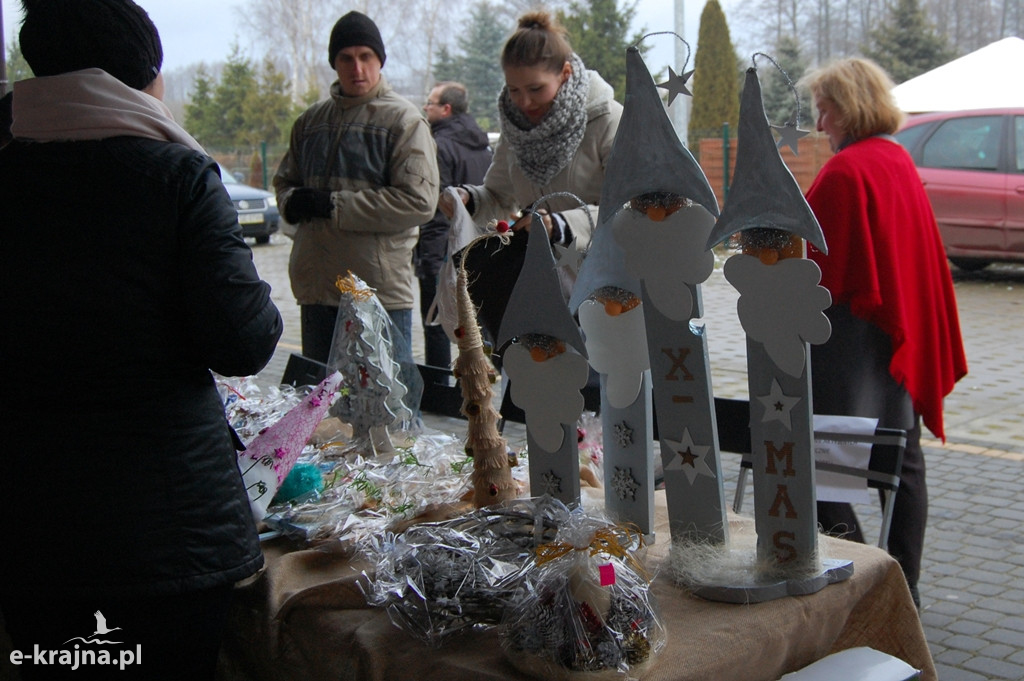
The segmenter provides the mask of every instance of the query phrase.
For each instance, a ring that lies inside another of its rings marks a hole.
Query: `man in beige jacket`
[[[329,58],[339,77],[330,87],[330,97],[309,107],[294,123],[289,148],[273,180],[284,218],[297,226],[289,267],[292,290],[301,309],[303,355],[319,361],[327,362],[341,293],[335,285],[338,276],[353,272],[373,288],[405,340],[404,360],[412,363],[411,347],[414,274],[412,254],[418,238],[418,226],[433,217],[439,191],[436,149],[428,123],[414,105],[396,93],[381,73],[387,55],[378,29],[372,20],[355,10],[340,18],[330,33]]]

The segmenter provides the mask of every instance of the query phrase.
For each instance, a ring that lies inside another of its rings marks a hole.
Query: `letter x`
[[[683,375],[683,380],[692,381],[695,377],[686,369],[685,362],[690,352],[690,348],[679,348],[679,356],[676,356],[671,348],[662,348],[662,352],[667,355],[672,362],[672,364],[665,380],[679,380],[675,374],[678,369]]]

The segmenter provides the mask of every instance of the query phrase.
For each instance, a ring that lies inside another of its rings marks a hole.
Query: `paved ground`
[[[970,373],[946,400],[947,444],[928,439],[925,446],[931,502],[927,545],[921,582],[921,618],[942,681],[980,681],[997,678],[1024,681],[1024,493],[1024,283],[1024,267],[1003,265],[978,273],[954,272],[963,333],[965,337]],[[718,270],[702,288],[716,396],[746,398],[745,343],[735,313],[735,293]],[[300,351],[298,311],[288,285],[287,262],[291,241],[276,234],[270,245],[254,247],[254,258],[262,276],[274,286],[273,295],[285,318],[285,332],[274,359],[259,379],[274,383],[282,376],[289,353]],[[726,453],[722,465],[727,474],[727,498],[731,499],[739,460]],[[877,535],[876,509],[860,508],[868,536]],[[415,352],[422,361],[422,331],[417,322]]]

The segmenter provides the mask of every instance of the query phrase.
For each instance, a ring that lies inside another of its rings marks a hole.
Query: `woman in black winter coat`
[[[272,355],[283,326],[267,284],[259,279],[216,165],[174,121],[162,103],[161,50],[158,33],[144,11],[129,0],[25,1],[25,19],[20,36],[23,53],[37,77],[14,84],[12,141],[0,151],[2,314],[6,326],[0,355],[8,378],[2,400],[4,453],[0,459],[0,510],[6,530],[0,560],[0,605],[14,648],[26,657],[19,670],[26,680],[69,671],[58,652],[47,665],[36,664],[33,648],[70,653],[105,651],[127,665],[117,678],[211,678],[233,584],[260,569],[263,557],[236,461],[236,438],[227,423],[211,370],[228,376],[258,373]]]

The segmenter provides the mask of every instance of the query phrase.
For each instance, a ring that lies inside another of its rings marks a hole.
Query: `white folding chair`
[[[865,480],[868,487],[880,490],[882,497],[882,519],[877,546],[886,550],[893,509],[893,499],[899,488],[901,467],[906,443],[906,431],[898,429],[877,428],[873,434],[844,433],[825,431],[815,431],[815,439],[843,442],[857,442],[871,445],[870,461],[867,468],[860,468],[823,461],[815,461],[816,471],[824,471]],[[741,512],[745,492],[747,475],[753,465],[750,451],[741,451],[743,456],[733,504],[734,511]]]

